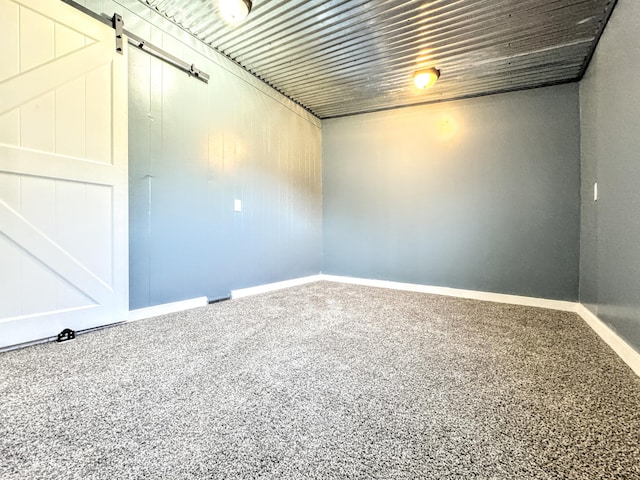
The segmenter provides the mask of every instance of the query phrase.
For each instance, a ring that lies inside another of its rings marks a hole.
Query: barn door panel
[[[0,31],[3,47],[0,57],[0,348],[54,336],[65,328],[80,330],[125,320],[128,312],[126,55],[116,54],[114,29],[57,0],[0,0]]]

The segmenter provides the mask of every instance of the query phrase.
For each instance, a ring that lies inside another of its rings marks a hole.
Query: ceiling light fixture
[[[440,76],[440,71],[435,68],[430,68],[422,70],[416,71],[413,76],[414,83],[417,87],[421,89],[425,89],[430,87],[434,85]]]
[[[219,0],[219,4],[220,12],[226,21],[233,23],[239,23],[246,19],[250,12],[252,7],[252,3],[251,0]]]

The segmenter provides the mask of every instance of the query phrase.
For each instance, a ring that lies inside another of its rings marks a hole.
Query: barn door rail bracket
[[[115,29],[116,51],[122,54],[124,50],[122,44],[126,35],[128,43],[169,64],[183,71],[193,77],[205,83],[208,83],[210,76],[196,67],[193,63],[183,61],[162,49],[143,39],[124,28],[124,24],[123,17],[119,14],[115,13],[110,17],[105,14],[100,15],[79,4],[74,0],[61,0],[65,3],[73,7],[87,15]]]
[[[123,20],[121,15],[114,13],[112,20],[112,26],[115,30],[115,34],[116,52],[123,55],[123,44],[122,46],[123,38]]]
[[[174,56],[162,49],[134,34],[125,30],[124,31],[130,44],[171,65],[187,73],[191,76],[206,83],[208,83],[210,76],[206,73],[197,68],[194,64],[188,63]]]

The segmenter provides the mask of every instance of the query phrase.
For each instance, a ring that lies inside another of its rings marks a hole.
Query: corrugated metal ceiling
[[[252,12],[244,23],[237,25],[227,24],[218,13],[217,0],[140,0],[321,118],[328,118],[403,106],[462,98],[536,87],[578,80],[583,73],[616,0],[376,0],[254,0]],[[430,66],[440,68],[441,76],[435,87],[420,91],[412,83],[413,71]]]

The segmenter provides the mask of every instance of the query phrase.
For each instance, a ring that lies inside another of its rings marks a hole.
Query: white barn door
[[[114,30],[59,0],[0,0],[0,348],[54,336],[66,328],[80,330],[126,320],[128,311],[127,150],[127,96],[126,55],[116,54]]]

